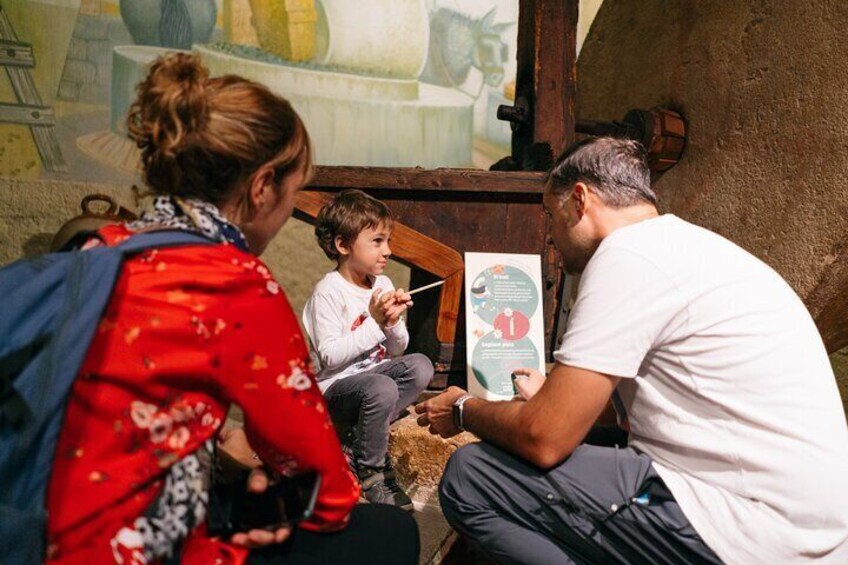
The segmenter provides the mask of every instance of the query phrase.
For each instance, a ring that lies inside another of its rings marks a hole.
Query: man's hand
[[[532,398],[544,384],[546,377],[540,371],[530,368],[520,368],[513,372],[515,376],[514,383],[520,397],[525,400]]]
[[[457,386],[451,386],[442,394],[415,406],[415,412],[420,415],[417,420],[418,425],[424,427],[429,426],[430,433],[446,438],[456,435],[462,431],[453,424],[453,406],[456,400],[467,392]]]
[[[476,436],[528,461],[541,468],[548,469],[562,462],[580,443],[607,403],[621,378],[557,363],[539,391],[526,401],[520,400],[497,402],[487,402],[480,399],[471,399],[465,404],[464,419],[467,428]],[[415,407],[419,415],[418,424],[430,427],[430,432],[444,437],[450,437],[459,431],[453,424],[452,405],[465,391],[451,386],[445,393]]]

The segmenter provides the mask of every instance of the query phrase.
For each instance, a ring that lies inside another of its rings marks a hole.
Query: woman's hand
[[[251,549],[255,549],[274,544],[282,543],[290,536],[292,529],[289,527],[282,527],[273,531],[261,529],[254,529],[247,532],[234,534],[230,540],[231,544]],[[269,482],[268,476],[261,467],[252,470],[248,480],[248,491],[259,494],[264,492],[268,488]]]
[[[262,466],[262,463],[249,444],[245,433],[243,427],[231,427],[222,430],[218,435],[217,444],[218,449],[226,453],[229,457],[240,465],[247,468],[252,469]]]
[[[239,427],[234,427],[223,430],[218,437],[219,463],[223,465],[238,465],[252,469],[247,482],[248,491],[254,493],[262,493],[268,488],[269,482],[268,476],[262,467],[262,463],[250,446],[243,428]],[[273,531],[261,529],[254,529],[247,532],[234,534],[230,540],[231,544],[251,549],[253,549],[285,541],[291,534],[291,527],[284,527]],[[224,456],[219,456],[222,451]]]
[[[516,370],[512,373],[515,375],[514,384],[519,396],[524,400],[528,400],[534,396],[542,386],[546,379],[545,375],[535,369],[527,368],[521,368]]]

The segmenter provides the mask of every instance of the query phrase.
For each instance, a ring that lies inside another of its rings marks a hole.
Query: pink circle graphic
[[[521,312],[516,310],[507,309],[497,315],[494,321],[494,326],[495,330],[500,332],[502,339],[513,341],[521,339],[529,333],[530,325],[529,318]]]

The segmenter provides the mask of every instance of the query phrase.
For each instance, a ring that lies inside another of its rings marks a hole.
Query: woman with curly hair
[[[136,222],[105,227],[86,246],[115,245],[139,232],[172,228],[201,233],[215,243],[144,251],[126,261],[69,399],[48,490],[48,563],[291,563],[320,561],[413,563],[418,559],[417,527],[404,511],[373,505],[353,510],[360,488],[349,470],[313,375],[304,339],[284,292],[258,257],[291,215],[296,194],[308,181],[312,168],[309,138],[304,125],[289,103],[263,86],[236,76],[211,77],[195,56],[170,53],[154,62],[129,113],[129,131],[141,150],[144,179],[155,196],[153,207]],[[314,471],[321,479],[313,514],[294,531],[289,528],[243,532],[222,540],[206,533],[209,476],[216,437],[232,402],[244,409],[246,439],[269,473],[255,471],[248,482],[252,491],[265,491],[270,472],[285,475]]]

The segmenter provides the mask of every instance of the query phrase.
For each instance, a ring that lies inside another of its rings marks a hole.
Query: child
[[[318,283],[303,312],[303,320],[319,370],[317,383],[325,396],[332,418],[340,430],[351,428],[352,465],[361,482],[364,496],[369,502],[390,504],[412,510],[412,501],[396,483],[391,463],[387,454],[389,425],[416,399],[433,377],[433,365],[423,354],[403,355],[410,339],[402,315],[412,303],[410,296],[401,289],[395,290],[390,280],[383,273],[390,255],[389,240],[393,222],[390,210],[385,204],[358,190],[344,190],[324,206],[317,217],[315,231],[319,243],[326,255],[337,263],[337,267]]]

